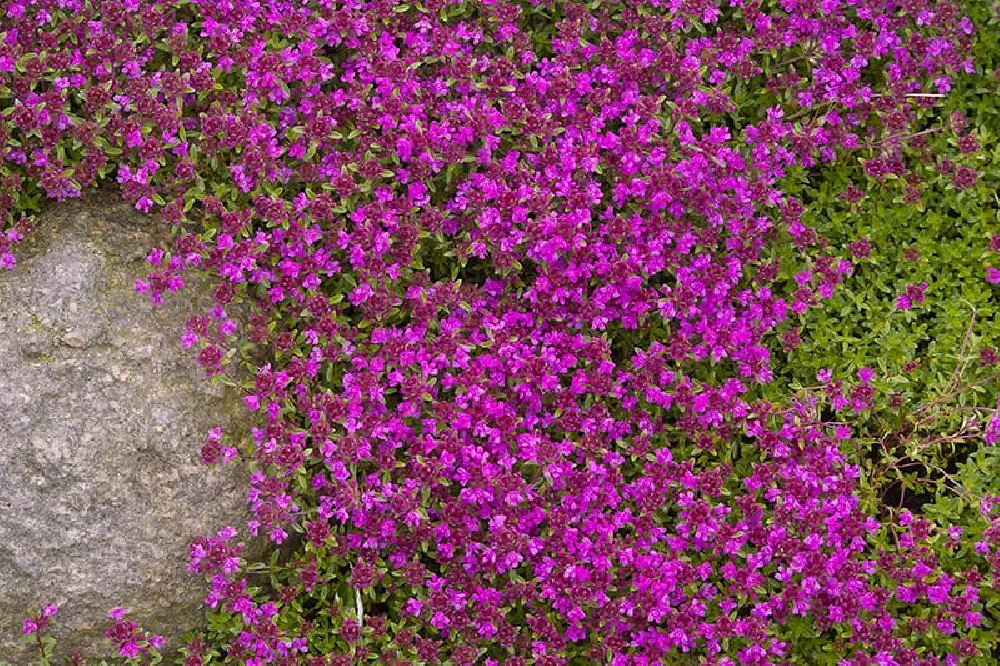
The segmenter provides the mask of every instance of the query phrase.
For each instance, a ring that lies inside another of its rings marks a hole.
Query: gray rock
[[[165,293],[163,308],[154,308],[147,296],[134,293],[134,280],[145,276],[150,266],[144,259],[149,247],[171,248],[169,223],[139,213],[116,192],[102,192],[52,206],[37,218],[37,232],[19,246],[15,270],[0,272],[0,658],[15,664],[36,663],[19,641],[21,620],[27,608],[55,602],[60,608],[50,631],[59,641],[58,654],[105,647],[106,612],[117,605],[129,609],[129,618],[179,644],[180,634],[197,626],[203,618],[204,580],[186,571],[189,540],[231,524],[245,537],[247,473],[240,462],[209,470],[199,459],[207,430],[220,425],[227,436],[247,439],[253,422],[243,406],[239,390],[208,379],[196,359],[197,346],[185,350],[179,342],[185,320],[192,314],[204,314],[213,306],[212,286],[185,274],[186,287],[178,294]],[[227,376],[237,382],[251,377],[237,358],[228,367]],[[246,313],[228,312],[242,326]]]

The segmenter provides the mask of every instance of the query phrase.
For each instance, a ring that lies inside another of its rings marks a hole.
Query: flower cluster
[[[183,339],[210,375],[218,375],[245,342],[269,346],[274,360],[258,368],[244,402],[268,421],[253,433],[249,531],[281,544],[294,532],[306,534],[294,581],[264,601],[248,583],[232,529],[191,545],[191,567],[212,583],[207,603],[239,621],[226,643],[227,658],[242,663],[299,663],[331,649],[316,627],[333,622],[344,657],[358,659],[394,625],[396,633],[379,659],[561,665],[577,658],[619,666],[660,663],[676,652],[697,653],[707,665],[784,663],[794,648],[784,632],[798,621],[833,636],[843,664],[932,664],[913,647],[904,604],[934,608],[936,628],[953,639],[945,664],[975,651],[958,629],[976,625],[977,578],[965,571],[961,588],[912,547],[927,531],[918,520],[891,559],[866,545],[882,526],[860,506],[860,469],[849,460],[850,427],[820,421],[822,408],[860,413],[872,405],[874,372],[864,367],[850,389],[823,376],[825,395],[781,406],[749,396],[773,379],[771,347],[778,325],[829,298],[854,267],[802,221],[804,205],[780,188],[788,171],[865,157],[864,174],[879,180],[914,178],[907,156],[919,149],[928,104],[971,67],[971,23],[950,0],[781,2],[565,2],[553,0],[274,2],[104,0],[100,19],[86,13],[83,0],[2,0],[0,9],[19,26],[0,34],[0,92],[14,100],[0,128],[7,149],[0,177],[38,183],[51,199],[75,196],[114,169],[124,197],[175,223],[175,248],[150,252],[151,274],[135,286],[155,302],[183,288],[187,269],[219,278],[212,311],[188,321]],[[292,623],[286,614],[322,584],[317,559],[327,557],[345,590],[319,595],[323,618]],[[109,633],[125,656],[154,643],[126,623]],[[201,452],[207,464],[237,458],[216,429]],[[238,298],[255,306],[245,340],[225,309]],[[924,282],[899,296],[902,310],[924,299]],[[968,127],[953,123],[935,129],[954,133],[969,150]],[[971,187],[975,173],[954,169],[955,187]],[[208,650],[197,642],[188,663],[206,664]],[[871,253],[863,238],[850,247],[855,259]]]
[[[30,615],[24,618],[22,625],[22,631],[25,636],[43,633],[47,628],[49,619],[55,615],[58,611],[58,607],[53,604],[48,604],[36,615]]]
[[[913,305],[922,303],[926,297],[925,293],[929,284],[925,281],[918,285],[908,284],[904,293],[900,294],[897,298],[896,303],[896,308],[900,310],[906,310],[911,309]]]
[[[115,621],[113,626],[106,632],[106,636],[112,640],[120,655],[129,659],[134,659],[140,656],[150,656],[153,651],[163,647],[165,640],[162,636],[149,634],[141,630],[136,623],[126,621],[124,617],[126,613],[125,609],[117,607],[108,612],[108,617]]]
[[[156,663],[159,659],[159,649],[165,645],[166,641],[163,636],[156,635],[143,631],[137,624],[124,619],[127,610],[117,607],[108,611],[108,618],[114,621],[113,626],[105,632],[105,636],[111,640],[119,656],[127,660],[128,664],[147,663]],[[50,662],[55,641],[50,637],[42,637],[48,628],[48,622],[58,611],[56,604],[48,604],[39,613],[30,615],[23,620],[23,633],[26,639],[33,639],[42,658],[43,665],[47,666]],[[86,663],[83,654],[75,653],[68,657],[67,663],[73,666],[81,666]],[[148,662],[149,658],[155,661]]]

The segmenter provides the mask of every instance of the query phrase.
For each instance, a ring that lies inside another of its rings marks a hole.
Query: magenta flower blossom
[[[416,616],[420,614],[423,607],[423,605],[421,601],[415,598],[410,598],[407,602],[405,608],[406,612],[411,615]]]
[[[140,651],[139,645],[133,641],[127,641],[119,647],[119,652],[122,657],[131,658],[129,659],[135,658],[139,655]]]
[[[925,292],[928,286],[928,282],[923,282],[918,285],[908,284],[905,292],[897,297],[896,306],[897,310],[904,310],[911,309],[916,304],[922,303],[925,299]]]

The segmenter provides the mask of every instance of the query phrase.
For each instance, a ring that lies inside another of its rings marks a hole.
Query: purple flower
[[[119,647],[119,652],[122,657],[130,658],[131,659],[137,657],[140,651],[139,645],[133,641],[127,641]]]
[[[181,337],[181,343],[184,348],[189,348],[198,341],[199,337],[196,333],[190,330],[186,330]]]
[[[421,601],[415,598],[410,598],[407,602],[405,606],[405,611],[411,615],[415,616],[419,615],[423,607],[423,605]]]

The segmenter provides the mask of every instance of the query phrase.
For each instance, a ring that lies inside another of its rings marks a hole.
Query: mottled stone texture
[[[231,524],[245,534],[247,479],[239,462],[212,471],[200,463],[200,448],[209,429],[221,425],[226,433],[246,436],[252,424],[236,390],[208,380],[195,358],[196,347],[185,351],[178,341],[185,321],[193,313],[205,313],[213,305],[211,285],[185,276],[187,287],[177,294],[165,294],[163,308],[154,308],[146,296],[134,293],[133,281],[149,272],[145,256],[151,246],[170,248],[170,225],[137,212],[116,193],[103,192],[52,206],[37,218],[37,233],[18,247],[18,264],[12,272],[0,272],[0,658],[15,664],[35,663],[18,641],[23,610],[52,602],[61,606],[51,632],[60,642],[59,653],[105,646],[106,612],[115,605],[127,607],[130,619],[173,640],[202,620],[205,582],[185,570],[189,540]]]

